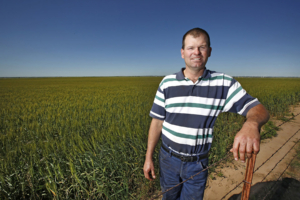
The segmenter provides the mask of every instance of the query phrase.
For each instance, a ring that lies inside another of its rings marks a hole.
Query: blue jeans
[[[208,158],[205,158],[198,161],[192,162],[183,162],[178,158],[171,156],[170,152],[168,152],[161,148],[159,156],[160,170],[160,183],[162,191],[163,192],[172,187],[187,179],[191,176],[199,172],[208,166]],[[193,200],[191,199],[201,200],[203,199],[204,191],[208,174],[208,170],[206,170],[198,175],[177,187],[169,191],[163,195],[163,200]]]

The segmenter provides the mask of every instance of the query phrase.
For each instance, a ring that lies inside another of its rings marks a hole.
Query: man
[[[205,168],[208,164],[208,153],[210,149],[212,141],[213,126],[218,115],[222,112],[234,112],[247,117],[247,119],[240,131],[236,134],[231,152],[233,153],[235,160],[240,159],[244,163],[246,155],[250,158],[252,153],[258,153],[260,144],[260,136],[259,132],[262,125],[268,121],[269,115],[264,106],[260,104],[258,100],[246,93],[238,82],[228,75],[208,70],[205,66],[211,54],[210,39],[208,34],[205,30],[198,28],[190,29],[183,37],[181,53],[186,65],[181,71],[175,74],[166,76],[160,84],[150,113],[152,120],[149,131],[148,144],[144,167],[144,174],[147,179],[151,180],[156,177],[152,158],[155,147],[161,135],[162,138],[162,146],[160,150],[160,180],[162,192],[176,185]],[[205,187],[208,170],[164,194],[163,199],[202,199]]]

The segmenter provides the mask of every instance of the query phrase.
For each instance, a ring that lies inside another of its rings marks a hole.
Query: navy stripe
[[[215,122],[217,118],[216,116],[206,116],[198,115],[186,114],[172,113],[166,112],[166,117],[165,121],[171,124],[172,124],[185,127],[194,128],[198,128],[196,129],[203,128],[213,128]]]
[[[230,87],[236,83],[237,82],[234,78],[233,80],[232,78],[230,86],[228,87]]]
[[[203,97],[207,98],[222,99],[226,99],[229,88],[230,87],[222,86],[194,86],[190,85],[192,86],[179,86],[169,87],[165,89],[165,99],[177,97],[190,96]]]
[[[211,146],[211,143],[207,143],[203,145],[198,145],[192,146],[188,145],[184,145],[176,143],[170,140],[164,135],[162,134],[161,136],[162,140],[165,145],[165,146],[169,147],[169,146],[174,150],[178,152],[189,154],[196,154],[194,153],[201,154],[207,154]]]
[[[166,116],[166,112],[164,108],[154,103],[153,104],[151,110],[153,112],[156,114],[163,116]],[[153,117],[153,114],[152,116],[150,112],[150,116]],[[158,118],[156,115],[154,118]]]
[[[165,93],[160,89],[162,88],[158,87],[158,91],[163,94]]]
[[[246,108],[248,109],[244,109],[246,110],[240,115],[246,116],[249,110],[255,106],[261,103],[258,101],[257,101],[253,103]]]

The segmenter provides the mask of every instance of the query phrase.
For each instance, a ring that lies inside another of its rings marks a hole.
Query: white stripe
[[[180,126],[171,124],[165,121],[164,120],[163,126],[167,128],[168,129],[172,130],[179,133],[188,133],[188,135],[194,135],[192,136],[201,135],[205,135],[204,133],[208,131],[210,133],[212,133],[213,128],[203,128],[205,129],[201,128],[200,129],[196,128],[192,128]]]
[[[227,98],[229,98],[232,93],[238,88],[241,87],[240,83],[239,82],[235,82],[229,89],[227,94]]]
[[[211,77],[222,76],[224,76],[224,73],[216,72],[215,73],[211,73]]]
[[[164,81],[166,79],[171,79],[169,78],[174,79],[172,78],[176,79],[176,74],[171,74],[166,76],[165,76],[162,81]]]
[[[222,107],[225,103],[225,101],[224,99],[220,99],[208,98],[202,97],[189,96],[185,97],[176,97],[167,99],[165,102],[166,105],[177,103],[196,103],[208,105],[213,105],[217,106],[222,105]]]
[[[218,79],[214,80],[201,81],[196,85],[199,86],[225,86],[229,87],[231,83],[231,80],[221,79]]]
[[[164,94],[159,91],[157,91],[156,93],[156,97],[157,96],[162,99],[165,99]]]
[[[192,81],[175,81],[177,80],[173,81],[165,82],[161,87],[162,91],[163,90],[171,86],[172,87],[183,86],[187,86],[194,85]]]
[[[248,106],[257,101],[259,100],[257,98],[249,102],[245,105],[244,105],[243,109],[238,112],[238,114],[242,115],[242,114],[248,107]]]
[[[152,111],[150,111],[151,114],[160,118],[164,119],[166,117],[155,113]]]
[[[211,77],[222,76],[232,79],[234,78],[226,74],[218,72],[214,72],[216,73],[212,73],[211,76]]]
[[[192,146],[201,145],[209,143],[212,143],[212,138],[199,139],[195,140],[193,139],[183,138],[175,136],[167,131],[163,129],[162,130],[162,134],[164,134],[167,138],[176,143],[184,145],[188,145]]]
[[[234,103],[235,103],[241,99],[245,94],[246,96],[246,91],[243,89],[240,91],[228,102],[227,103],[223,109],[222,113],[223,112],[228,112],[226,111],[230,110]]]
[[[164,109],[165,107],[165,103],[155,98],[154,100],[154,104],[158,104],[157,105],[162,107]]]
[[[224,86],[229,87],[231,83],[231,81],[230,80],[222,79],[218,79],[214,80],[207,80],[201,81],[196,84],[196,87],[203,86],[203,87],[212,86]],[[169,87],[187,86],[194,86],[194,83],[191,81],[178,81],[174,80],[174,81],[165,82],[161,87],[162,91],[163,90]]]
[[[162,91],[163,90],[171,86],[173,87],[180,86],[186,86],[193,85],[195,84],[191,81],[179,81],[173,80],[175,81],[170,81],[163,83],[163,82],[167,79],[176,79],[176,75],[170,75],[168,76],[167,76],[162,80],[160,84],[162,83],[164,84],[161,87]],[[199,86],[230,86],[231,82],[231,80],[222,79],[210,80],[210,79],[208,80],[201,81],[196,85]],[[221,73],[213,73],[215,74],[211,74],[211,77],[221,76],[233,79],[233,78],[225,74]]]
[[[186,114],[190,114],[206,116],[218,116],[221,111],[222,110],[214,110],[201,108],[189,107],[174,107],[170,108],[167,108],[166,111],[170,113],[175,113]]]
[[[174,74],[170,74],[172,75],[168,75],[164,77],[160,83],[160,85],[167,79],[176,79],[176,75]]]

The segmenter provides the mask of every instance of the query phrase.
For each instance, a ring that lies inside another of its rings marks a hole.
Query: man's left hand
[[[250,158],[252,154],[252,153],[256,154],[259,152],[260,148],[260,129],[262,125],[266,123],[269,119],[269,115],[267,110],[266,110],[262,104],[259,104],[249,110],[246,117],[247,119],[242,128],[236,135],[234,140],[233,147],[230,151],[231,152],[232,152],[235,159],[236,160],[238,160],[240,155],[240,160],[245,163],[245,154],[247,154],[247,157]],[[239,156],[237,155],[240,154]]]
[[[238,153],[240,154],[240,158],[242,162],[245,162],[245,154],[247,154],[247,157],[250,158],[252,154],[252,153],[256,154],[259,152],[260,148],[260,134],[257,125],[245,122],[245,123],[242,128],[236,135],[234,140],[233,147],[230,151],[233,152],[233,157],[234,155],[235,160],[238,160]]]

